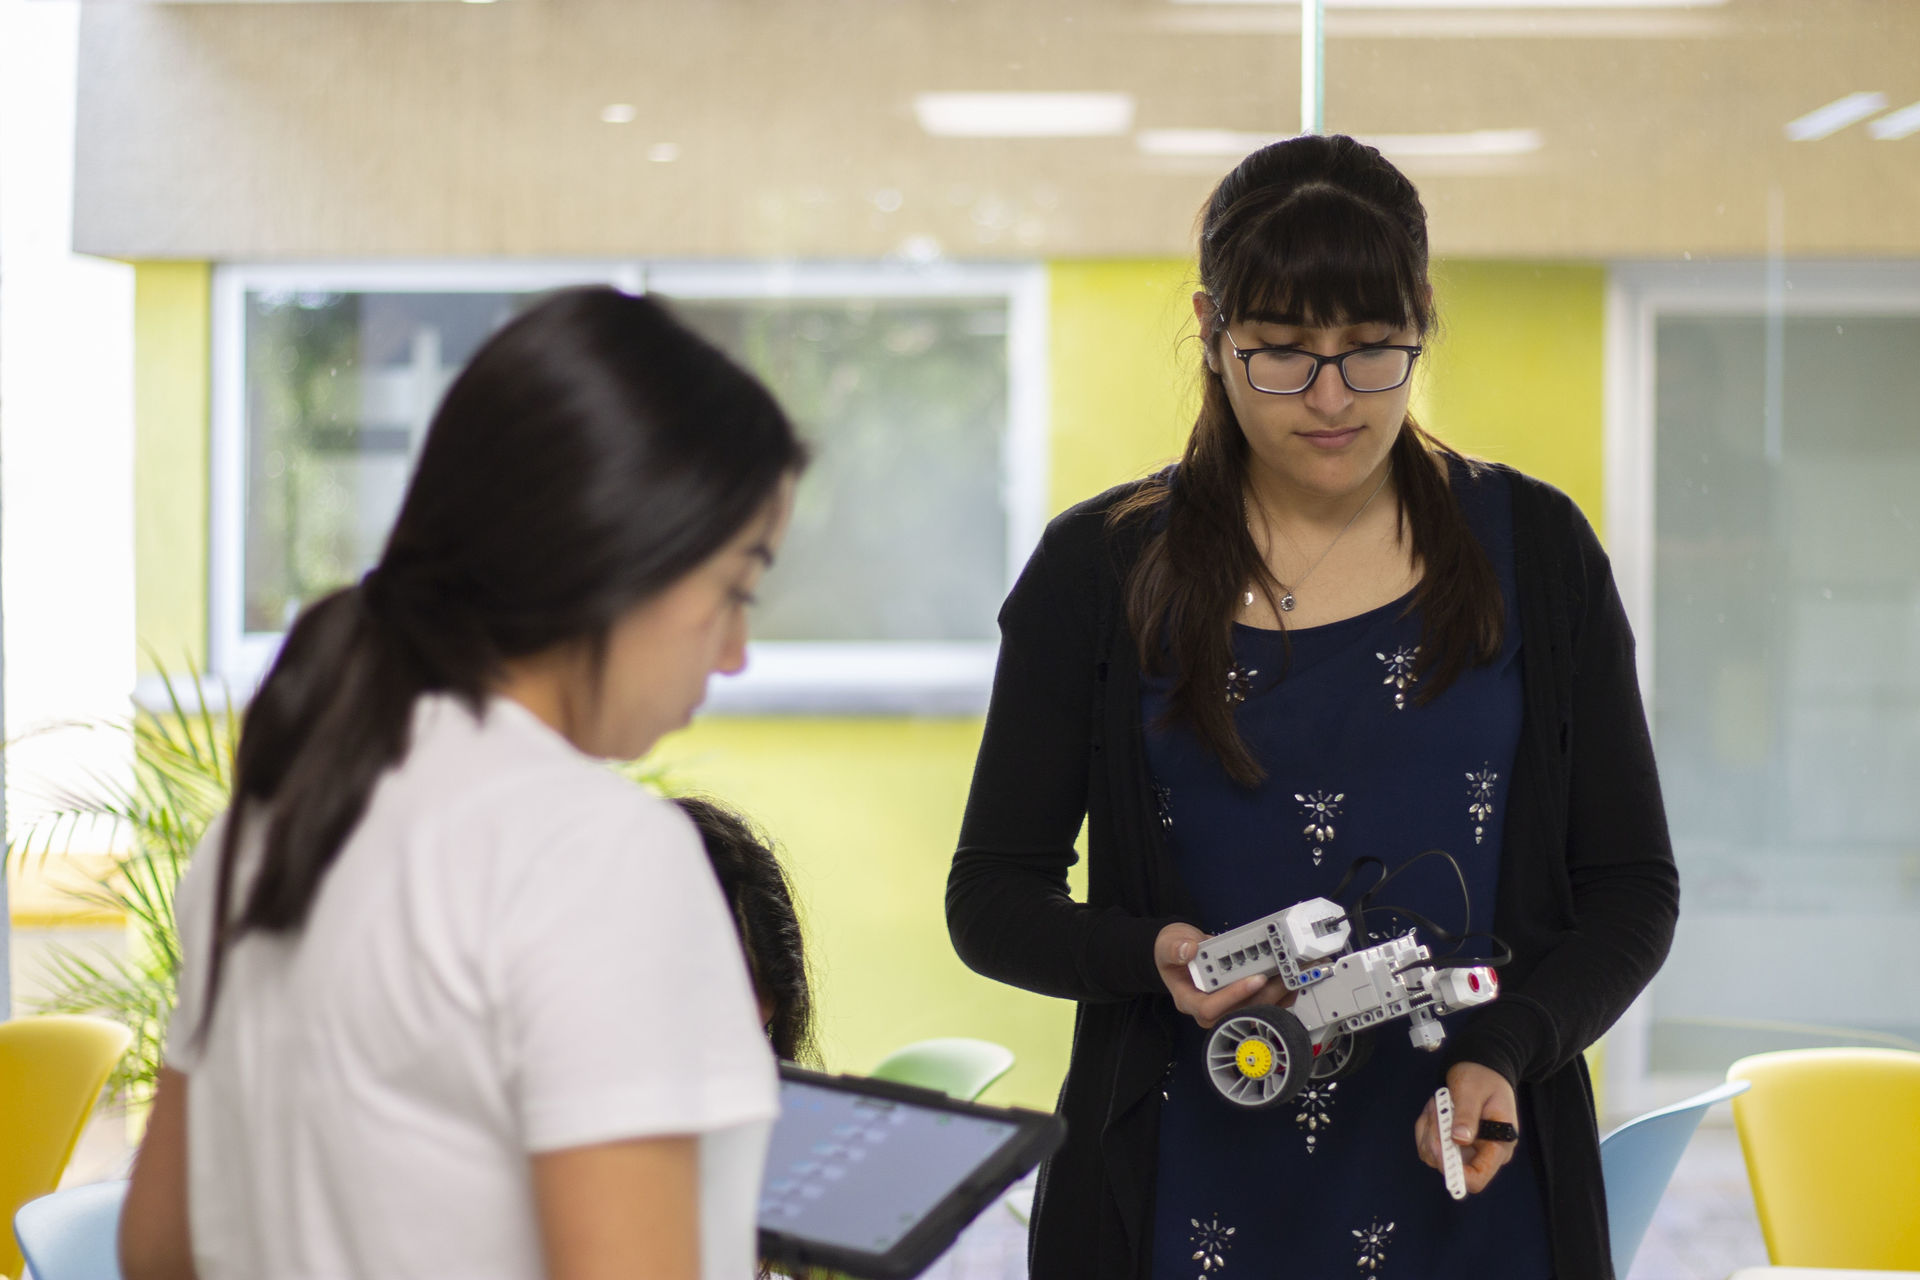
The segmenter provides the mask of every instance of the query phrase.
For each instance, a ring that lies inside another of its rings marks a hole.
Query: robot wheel
[[[1374,1045],[1372,1031],[1363,1031],[1334,1034],[1313,1058],[1311,1077],[1315,1081],[1344,1079],[1358,1071],[1371,1057]]]
[[[1207,1046],[1207,1071],[1213,1086],[1229,1102],[1252,1110],[1282,1105],[1301,1091],[1313,1069],[1312,1039],[1299,1019],[1288,1010],[1273,1006],[1250,1006],[1234,1012],[1215,1027]]]

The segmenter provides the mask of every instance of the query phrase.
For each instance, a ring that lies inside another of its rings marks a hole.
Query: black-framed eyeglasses
[[[1348,388],[1357,393],[1393,391],[1406,383],[1422,347],[1418,345],[1369,345],[1331,356],[1320,355],[1294,346],[1274,346],[1245,349],[1237,347],[1223,317],[1216,321],[1226,336],[1234,356],[1242,362],[1250,388],[1266,394],[1285,395],[1302,394],[1310,388],[1324,366],[1334,365]]]

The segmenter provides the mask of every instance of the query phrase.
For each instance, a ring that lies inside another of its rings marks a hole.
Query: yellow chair
[[[119,1024],[96,1017],[59,1015],[23,1018],[0,1023],[0,1212],[9,1223],[22,1205],[55,1190],[109,1074],[131,1041],[131,1033]],[[12,1232],[0,1233],[0,1275],[17,1278],[24,1264]]]
[[[1752,1089],[1732,1101],[1759,1219],[1771,1262],[1777,1266],[1920,1271],[1920,1053],[1873,1048],[1826,1048],[1765,1053],[1737,1060],[1727,1071],[1728,1081],[1749,1081]]]

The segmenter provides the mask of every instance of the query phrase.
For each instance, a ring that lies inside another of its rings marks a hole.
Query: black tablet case
[[[1058,1116],[1020,1108],[999,1108],[962,1101],[940,1092],[867,1078],[829,1075],[782,1063],[779,1070],[783,1080],[936,1110],[1015,1124],[1017,1132],[882,1255],[799,1237],[764,1227],[759,1230],[759,1249],[764,1260],[804,1275],[804,1268],[822,1268],[862,1280],[910,1280],[935,1262],[952,1244],[958,1234],[1011,1185],[1057,1149],[1065,1138],[1065,1124]]]

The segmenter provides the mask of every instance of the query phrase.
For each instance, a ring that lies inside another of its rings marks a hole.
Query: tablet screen
[[[783,1079],[780,1115],[771,1138],[758,1216],[760,1228],[823,1244],[872,1253],[887,1252],[1020,1130],[1016,1124]]]

